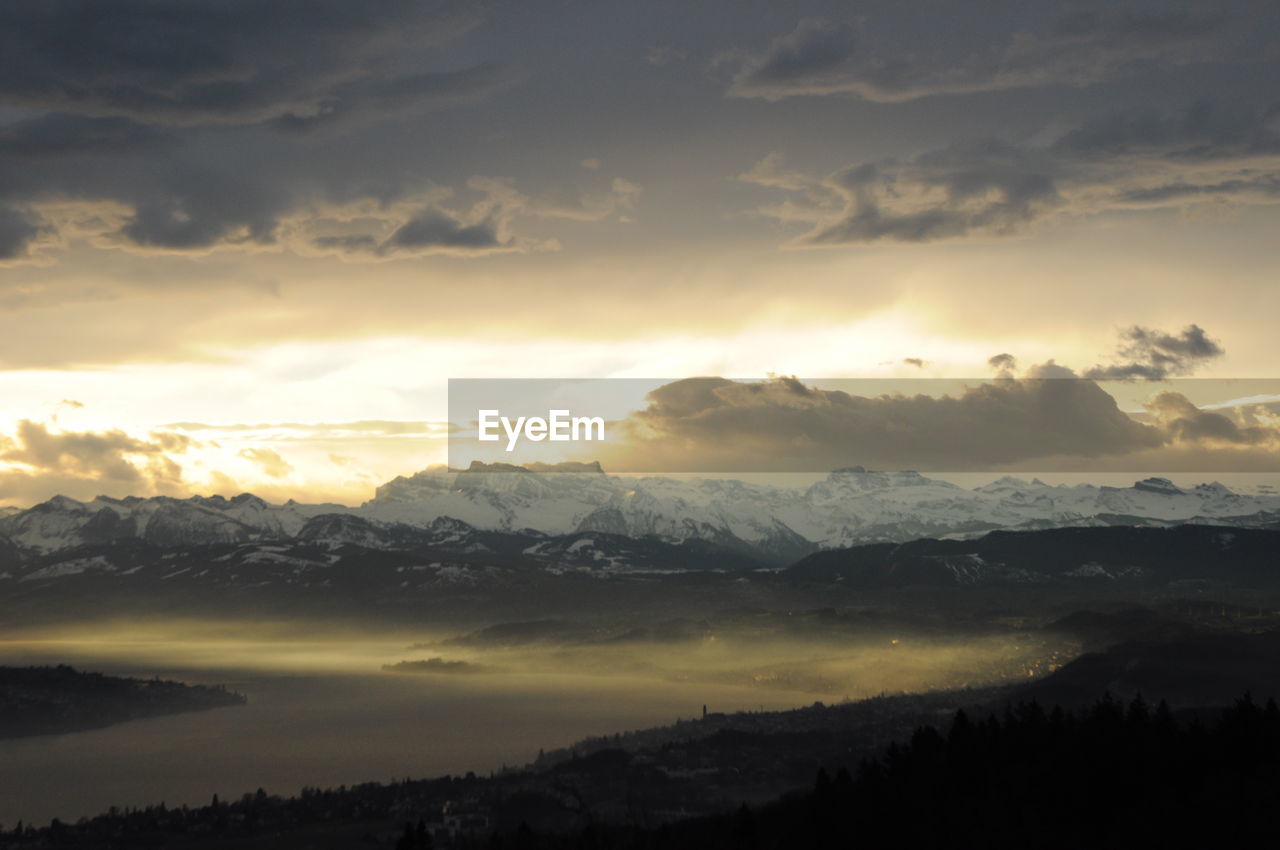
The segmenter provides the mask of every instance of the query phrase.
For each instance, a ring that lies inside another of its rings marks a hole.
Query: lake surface
[[[302,788],[488,771],[532,761],[540,747],[561,747],[584,737],[674,722],[700,714],[704,702],[714,711],[787,708],[812,703],[814,696],[744,687],[672,682],[614,676],[519,673],[471,675],[400,675],[379,672],[380,665],[406,658],[404,643],[221,643],[37,642],[0,642],[0,665],[70,663],[80,669],[146,677],[156,675],[188,682],[226,684],[249,697],[249,705],[130,722],[94,731],[0,741],[0,824],[10,829],[18,819],[42,825],[55,816],[67,822],[117,806],[207,804],[214,793],[227,800],[261,787],[274,794],[294,795]]]

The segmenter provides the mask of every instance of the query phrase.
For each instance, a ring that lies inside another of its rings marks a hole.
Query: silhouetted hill
[[[1079,640],[1086,651],[1099,651],[1121,643],[1132,642],[1155,643],[1187,638],[1195,632],[1195,627],[1186,622],[1170,618],[1148,608],[1130,607],[1115,612],[1076,611],[1045,626],[1046,631],[1061,633]]]
[[[156,679],[146,680],[80,672],[69,666],[60,665],[55,667],[0,667],[0,738],[56,733],[92,729],[139,718],[243,704],[246,697],[227,689]]]
[[[1280,531],[1183,524],[1169,529],[1123,526],[1062,528],[1033,531],[995,531],[971,540],[922,539],[900,544],[876,544],[815,553],[800,560],[786,572],[793,581],[837,581],[858,587],[947,586],[1065,582],[1128,582],[1147,585],[1166,585],[1183,580],[1230,583],[1248,587],[1274,587],[1280,583]]]
[[[1280,790],[1280,710],[1273,701],[1262,707],[1246,695],[1207,728],[1196,722],[1180,723],[1166,707],[1106,700],[1078,711],[1045,710],[1036,703],[1022,703],[998,717],[971,718],[960,711],[945,733],[928,726],[852,773],[820,771],[813,790],[757,808],[650,829],[591,826],[570,835],[539,834],[525,826],[505,838],[515,847],[674,850],[775,850],[871,846],[926,848],[1188,848],[1268,846],[1274,837],[1273,802]],[[475,839],[462,847],[496,846]]]
[[[1077,705],[1097,699],[1102,692],[1130,698],[1140,694],[1150,700],[1164,699],[1175,706],[1189,707],[1222,705],[1247,689],[1261,698],[1280,697],[1280,630],[1256,634],[1196,634],[1158,643],[1130,642],[1078,657],[1043,679],[1020,687],[1016,695],[1023,699],[1035,699],[1044,704]]]

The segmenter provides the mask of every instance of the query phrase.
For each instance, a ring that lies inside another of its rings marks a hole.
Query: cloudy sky
[[[1010,366],[1022,378],[1048,363],[1097,378],[1280,376],[1274,342],[1280,189],[1280,14],[1273,2],[698,2],[203,0],[9,0],[0,12],[0,504],[27,504],[53,494],[239,492],[359,502],[379,481],[444,459],[446,379],[465,377],[983,377]],[[1164,416],[1162,441],[1203,436],[1199,413],[1153,397],[1144,428]],[[1228,434],[1214,423],[1220,441],[1264,445],[1266,434]],[[660,397],[648,419],[680,431]]]

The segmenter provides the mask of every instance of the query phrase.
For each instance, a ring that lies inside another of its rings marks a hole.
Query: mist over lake
[[[245,706],[133,721],[98,730],[0,741],[0,825],[70,821],[117,806],[206,805],[214,793],[229,800],[262,787],[272,793],[295,794],[304,786],[327,787],[401,778],[488,771],[531,761],[542,747],[565,746],[583,737],[665,723],[697,715],[705,702],[714,710],[777,709],[812,703],[807,694],[745,687],[567,674],[509,673],[499,676],[409,676],[378,672],[379,663],[415,656],[400,641],[337,645],[320,643],[205,645],[204,650],[240,660],[239,666],[206,666],[197,644],[57,641],[0,643],[0,665],[63,663],[124,675],[172,678],[187,682],[225,684],[249,697]],[[181,656],[196,657],[197,666],[176,663]]]

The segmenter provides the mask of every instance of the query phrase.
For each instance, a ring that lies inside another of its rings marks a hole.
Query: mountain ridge
[[[427,530],[446,517],[481,531],[561,536],[591,532],[635,539],[653,538],[670,543],[698,542],[782,565],[819,551],[877,542],[902,542],[929,537],[972,536],[994,530],[1024,530],[1076,526],[1208,524],[1245,527],[1280,526],[1280,496],[1239,494],[1214,481],[1184,490],[1165,478],[1146,478],[1129,487],[1051,485],[1007,476],[971,490],[912,471],[877,472],[858,467],[841,468],[808,487],[792,488],[727,479],[622,478],[604,473],[597,464],[564,468],[474,464],[468,469],[432,468],[379,485],[374,498],[357,507],[291,501],[277,506],[247,492],[231,498],[221,496],[97,498],[84,502],[59,495],[30,508],[0,516],[0,539],[25,552],[48,553],[89,545],[134,540],[161,546],[307,539],[303,531],[319,517],[328,517],[327,526],[371,540],[400,526]]]

